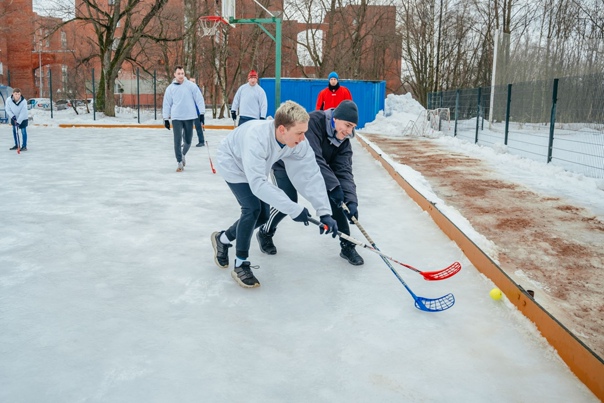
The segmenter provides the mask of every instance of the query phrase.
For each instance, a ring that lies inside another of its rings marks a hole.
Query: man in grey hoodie
[[[178,163],[177,172],[182,172],[186,163],[185,156],[191,145],[193,130],[193,126],[196,119],[203,120],[202,116],[205,109],[205,104],[200,90],[198,86],[186,79],[184,70],[182,66],[176,66],[174,72],[174,80],[167,88],[164,95],[162,113],[165,126],[170,131],[170,119],[172,119],[173,132],[174,136],[174,149],[177,162]],[[197,111],[202,112],[199,115]]]
[[[254,120],[236,128],[221,143],[218,149],[216,160],[218,170],[235,196],[241,207],[241,216],[227,230],[214,232],[211,236],[215,263],[223,269],[229,266],[228,248],[232,246],[231,242],[236,239],[236,259],[231,276],[243,287],[257,287],[261,285],[250,269],[254,268],[248,260],[250,244],[254,230],[267,221],[271,205],[298,222],[308,225],[310,214],[306,208],[290,199],[286,194],[269,180],[271,168],[276,161],[282,160],[293,186],[311,203],[324,226],[320,226],[320,232],[331,233],[333,237],[337,236],[337,222],[331,218],[331,209],[324,181],[315,158],[315,154],[305,137],[305,133],[308,129],[309,116],[302,106],[292,101],[286,101],[276,111],[274,120]]]
[[[237,111],[239,111],[239,126],[243,125],[246,122],[259,119],[262,120],[266,119],[267,111],[267,97],[265,92],[258,83],[258,75],[256,71],[251,70],[248,75],[248,83],[241,85],[235,94],[231,108],[231,114],[234,121],[235,122],[237,118]]]

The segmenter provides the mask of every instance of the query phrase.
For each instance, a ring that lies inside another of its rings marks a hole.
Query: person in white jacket
[[[238,125],[242,125],[246,122],[253,120],[262,120],[266,119],[267,111],[267,97],[265,92],[258,83],[258,75],[256,71],[251,70],[248,75],[248,83],[241,85],[236,93],[231,106],[231,114],[234,121],[236,123],[237,115],[237,111],[239,111],[239,121]]]
[[[312,205],[324,226],[320,226],[320,232],[331,233],[333,237],[337,236],[337,225],[331,216],[331,209],[323,177],[315,158],[315,154],[305,137],[308,126],[309,116],[302,106],[292,101],[287,101],[277,109],[274,120],[263,120],[253,121],[238,127],[223,140],[218,148],[216,160],[218,171],[227,183],[241,207],[241,216],[227,230],[214,232],[211,236],[215,263],[222,268],[227,268],[229,264],[228,249],[236,238],[236,258],[231,276],[243,287],[258,287],[260,283],[251,271],[252,267],[248,259],[250,244],[254,230],[266,222],[269,216],[271,205],[294,219],[307,225],[311,215],[305,207],[293,201],[269,179],[271,168],[276,161],[282,160],[293,185]]]
[[[21,130],[22,136],[20,151],[27,151],[27,138],[28,140],[27,131],[28,122],[27,101],[21,94],[21,90],[18,88],[14,88],[12,96],[7,100],[5,108],[6,113],[13,130],[13,134],[15,145],[9,150],[15,150],[19,149],[17,133],[18,128]]]
[[[185,156],[191,145],[194,122],[198,119],[203,120],[203,113],[205,110],[205,104],[200,90],[198,86],[186,79],[183,66],[176,66],[174,72],[174,80],[167,88],[164,95],[162,113],[165,127],[170,130],[170,118],[172,121],[174,140],[174,149],[177,162],[178,163],[177,172],[182,172],[186,163]]]

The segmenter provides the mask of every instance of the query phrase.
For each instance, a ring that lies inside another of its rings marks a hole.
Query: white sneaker
[[[184,164],[181,162],[179,162],[177,167],[176,172],[182,172],[184,169]]]
[[[186,164],[185,156],[183,153],[182,157],[182,161],[183,167],[187,165]]]

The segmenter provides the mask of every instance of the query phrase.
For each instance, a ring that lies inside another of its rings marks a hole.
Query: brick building
[[[396,33],[395,6],[368,6],[364,9],[350,5],[338,10],[337,15],[327,15],[322,23],[310,25],[296,21],[282,21],[282,77],[326,77],[330,70],[336,70],[342,79],[373,80],[386,80],[388,93],[402,92],[401,73],[401,39]],[[87,38],[94,35],[92,27],[81,22],[68,24],[52,35],[43,27],[55,25],[61,21],[51,18],[38,16],[32,10],[32,0],[14,0],[0,3],[0,13],[7,22],[0,37],[0,83],[21,87],[26,98],[49,97],[51,77],[53,99],[90,97],[92,71],[94,67],[98,81],[100,66],[99,60],[93,58],[81,63],[96,51]],[[262,77],[274,77],[275,43],[254,24],[241,24],[229,29],[229,48],[226,60],[227,87],[226,94],[230,100],[238,86],[246,81],[247,72],[254,67]],[[207,103],[220,103],[225,90],[215,86],[218,79],[210,66],[216,56],[209,52],[216,37],[199,38],[196,52],[185,52],[182,43],[171,44],[169,49],[145,45],[147,52],[139,63],[148,72],[156,71],[158,79],[163,81],[156,87],[160,95],[171,78],[172,64],[184,64],[181,60],[191,57],[198,58],[197,73],[193,74],[202,83]],[[296,39],[308,29],[322,30],[323,60],[319,67],[301,63]],[[116,105],[136,105],[136,71],[132,64],[124,63],[115,85]],[[237,18],[252,18],[258,15],[267,15],[251,0],[238,0],[237,5]],[[150,81],[150,73],[140,80],[141,104],[153,104],[153,90]],[[182,0],[170,0],[167,6],[177,22],[184,20]],[[214,14],[215,0],[199,0],[200,13]],[[267,8],[273,12],[282,10],[283,0],[268,3]],[[267,25],[265,29],[274,33],[274,27]],[[178,28],[182,23],[173,25]]]

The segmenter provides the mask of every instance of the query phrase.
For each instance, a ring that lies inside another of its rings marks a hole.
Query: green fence
[[[573,172],[581,173],[589,177],[604,178],[604,73],[584,76],[559,78],[552,80],[525,82],[493,87],[455,90],[428,94],[428,109],[449,108],[453,128],[452,135],[474,143],[488,146],[505,145],[510,153],[543,162],[555,164]]]

